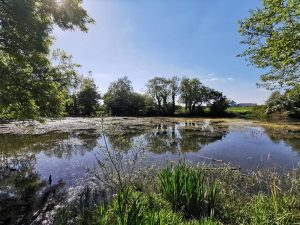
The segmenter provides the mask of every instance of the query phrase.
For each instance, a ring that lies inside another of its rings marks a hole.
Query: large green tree
[[[211,114],[216,115],[220,115],[225,114],[225,110],[229,107],[229,103],[228,99],[224,96],[222,92],[217,91],[213,89],[208,88],[208,92],[207,90],[208,95],[206,101],[207,99],[207,105],[209,106]]]
[[[175,106],[176,101],[176,97],[179,91],[179,84],[178,86],[179,79],[175,76],[169,79],[164,77],[155,77],[149,80],[146,86],[147,86],[147,92],[154,102],[156,102],[157,108],[157,112],[158,114],[169,115],[173,115],[175,111],[176,105]]]
[[[198,78],[194,78],[192,79],[184,77],[181,81],[180,86],[180,101],[185,104],[185,109],[188,110],[191,115],[195,114],[198,108],[198,112],[202,110],[201,108],[204,104],[209,107],[212,114],[216,115],[223,114],[228,106],[228,101],[226,97],[220,92],[210,88],[202,84]]]
[[[64,30],[68,29],[71,30],[78,28],[83,31],[87,31],[87,24],[94,22],[82,7],[82,0],[64,0],[60,1],[46,0],[2,0],[0,3],[0,55],[1,59],[0,64],[0,118],[36,118],[42,116],[58,116],[63,115],[65,101],[68,90],[75,82],[77,74],[75,69],[78,65],[71,63],[71,57],[61,51],[55,51],[51,60],[50,49],[53,40],[52,31],[54,24]],[[53,60],[58,63],[53,64]]]
[[[188,78],[184,78],[181,80],[180,89],[180,98],[181,102],[185,104],[186,111],[187,110],[188,110],[190,114],[195,114],[196,107],[199,106],[208,101],[208,88],[203,85],[199,79],[195,78],[192,79]]]
[[[140,94],[133,92],[133,88],[131,82],[126,75],[125,77],[121,78],[120,78],[116,81],[112,82],[109,86],[107,93],[104,96],[104,102],[106,106],[107,110],[110,114],[118,116],[125,115],[137,115],[141,114],[145,107],[145,97]]]
[[[78,104],[79,112],[81,116],[95,116],[96,112],[99,107],[99,103],[100,95],[97,90],[97,87],[91,75],[87,77],[83,78],[78,95]]]
[[[245,39],[241,42],[249,47],[241,54],[239,56],[245,57],[254,65],[265,70],[267,72],[261,76],[261,81],[260,85],[270,89],[279,88],[289,88],[300,82],[300,4],[300,0],[262,0],[262,6],[260,9],[252,10],[249,17],[239,22],[239,32]]]

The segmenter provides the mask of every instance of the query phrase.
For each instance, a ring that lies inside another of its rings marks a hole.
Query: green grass
[[[250,106],[248,107],[229,107],[226,111],[228,114],[233,116],[248,119],[257,119],[261,120],[268,119],[268,115],[266,113],[266,107],[264,106]]]
[[[252,113],[255,109],[255,107],[254,106],[251,106],[247,107],[230,107],[226,110],[231,113],[241,114],[245,114]]]

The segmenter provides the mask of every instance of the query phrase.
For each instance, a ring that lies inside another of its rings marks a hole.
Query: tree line
[[[223,115],[228,105],[228,100],[222,93],[206,86],[202,84],[198,78],[189,78],[185,77],[181,79],[175,76],[171,78],[159,77],[155,77],[149,80],[146,85],[147,91],[143,94],[135,92],[133,89],[132,83],[127,76],[118,79],[110,84],[106,93],[102,97],[98,92],[97,88],[91,76],[83,78],[78,90],[74,91],[72,95],[69,96],[69,100],[66,106],[66,112],[71,116],[96,116],[102,113],[115,116],[172,116],[176,114],[193,115],[200,115],[204,113],[204,108],[209,108],[210,114],[217,115]],[[100,106],[100,99],[103,103]]]
[[[222,93],[204,86],[198,79],[183,78],[180,82],[176,77],[170,79],[162,77],[155,77],[147,82],[147,94],[142,95],[133,91],[131,83],[128,79],[122,78],[112,83],[107,93],[102,96],[103,104],[101,109],[99,103],[100,95],[95,90],[95,84],[91,77],[87,78],[80,78],[78,71],[79,65],[72,62],[72,57],[62,50],[50,50],[54,39],[52,30],[56,26],[64,30],[73,30],[78,29],[84,32],[88,32],[88,25],[95,22],[82,6],[82,0],[55,1],[37,0],[2,0],[0,6],[0,119],[35,119],[45,117],[57,117],[67,115],[75,115],[88,116],[95,115],[98,109],[114,115],[172,115],[180,110],[193,115],[203,113],[204,106],[208,106],[212,114],[221,114],[227,106],[227,99]],[[264,0],[260,8],[251,11],[249,17],[239,21],[239,31],[243,38],[241,44],[248,46],[239,56],[244,57],[253,65],[266,71],[261,76],[259,86],[275,91],[267,102],[267,113],[283,112],[290,116],[299,116],[300,112],[300,37],[299,33],[300,23],[300,0],[289,1],[281,0]],[[176,102],[184,105],[183,110]]]
[[[63,30],[73,30],[78,29],[84,32],[88,32],[88,24],[95,23],[82,6],[82,0],[57,1],[33,0],[0,1],[0,74],[1,78],[0,87],[0,119],[36,119],[46,117],[59,117],[68,115],[75,116],[94,116],[100,111],[113,115],[174,115],[177,108],[176,101],[177,96],[191,115],[201,111],[201,104],[208,104],[214,112],[221,112],[226,105],[226,99],[221,93],[205,87],[196,79],[183,78],[179,86],[179,81],[176,77],[169,79],[162,77],[156,77],[147,82],[147,95],[134,92],[130,81],[125,77],[111,83],[107,92],[102,97],[98,92],[92,76],[80,77],[77,69],[81,66],[72,61],[72,56],[61,50],[50,50],[54,39],[52,33],[53,27],[57,26]],[[100,105],[100,96],[104,104]]]

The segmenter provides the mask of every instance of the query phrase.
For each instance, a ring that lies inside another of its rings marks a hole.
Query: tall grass
[[[130,187],[127,187],[120,190],[115,196],[110,205],[103,210],[101,207],[101,213],[98,214],[99,217],[98,224],[111,225],[161,225],[182,225],[182,220],[181,216],[174,213],[168,203],[154,194],[149,195],[141,192],[135,191]]]
[[[205,181],[203,174],[198,170],[193,169],[188,166],[183,162],[181,162],[175,166],[171,165],[163,169],[159,175],[159,187],[162,194],[165,199],[170,202],[174,211],[182,211],[186,218],[200,218],[214,215],[215,208],[216,204],[216,199],[219,192],[218,182],[210,183]]]
[[[249,205],[249,212],[250,224],[264,225],[265,224],[276,225],[278,224],[283,225],[287,225],[294,224],[295,220],[294,215],[293,208],[295,208],[295,196],[280,193],[280,188],[277,186],[275,178],[269,183],[270,193],[269,195],[260,193],[252,198]]]

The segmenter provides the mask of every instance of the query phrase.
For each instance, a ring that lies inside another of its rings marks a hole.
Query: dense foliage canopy
[[[293,88],[289,90],[288,90],[284,93],[283,94],[278,91],[273,92],[269,98],[266,103],[267,107],[267,113],[270,114],[277,113],[281,113],[287,116],[298,117],[299,119],[300,115],[300,83]]]
[[[126,75],[125,77],[121,78],[116,81],[111,83],[106,94],[104,96],[104,102],[107,108],[107,110],[110,114],[115,115],[138,115],[143,110],[145,105],[144,98],[142,95],[137,93],[133,92],[133,90],[131,82]]]
[[[0,89],[0,118],[35,118],[47,116],[59,116],[63,115],[67,91],[76,81],[77,75],[76,68],[78,65],[71,63],[71,57],[62,51],[57,51],[53,53],[53,60],[56,64],[51,61],[50,49],[53,39],[51,34],[54,24],[65,30],[71,30],[78,28],[83,31],[87,31],[87,24],[94,22],[82,7],[82,0],[57,1],[47,0],[4,0],[0,2],[0,74],[1,78]]]
[[[227,99],[222,93],[210,88],[205,86],[201,83],[199,79],[196,78],[192,79],[187,78],[183,78],[181,81],[180,88],[180,98],[181,102],[185,104],[185,107],[187,111],[188,109],[190,114],[195,114],[197,109],[196,109],[198,106],[198,111],[203,109],[200,107],[204,104],[205,104],[210,107],[212,113],[215,114],[221,114],[225,112],[225,110],[228,106],[228,101]]]
[[[155,78],[149,80],[147,84],[148,92],[149,95],[157,105],[157,110],[158,114],[167,115],[171,114],[172,115],[174,114],[175,110],[175,99],[179,89],[178,82],[178,78],[174,76],[170,79],[168,79],[164,77],[153,77]]]
[[[295,86],[296,84],[300,82],[300,0],[262,0],[262,8],[251,11],[250,16],[239,23],[239,31],[244,38],[245,39],[241,42],[249,47],[239,56],[244,56],[248,58],[250,62],[258,67],[266,70],[267,72],[261,76],[261,85],[270,89],[283,87],[287,88]]]

